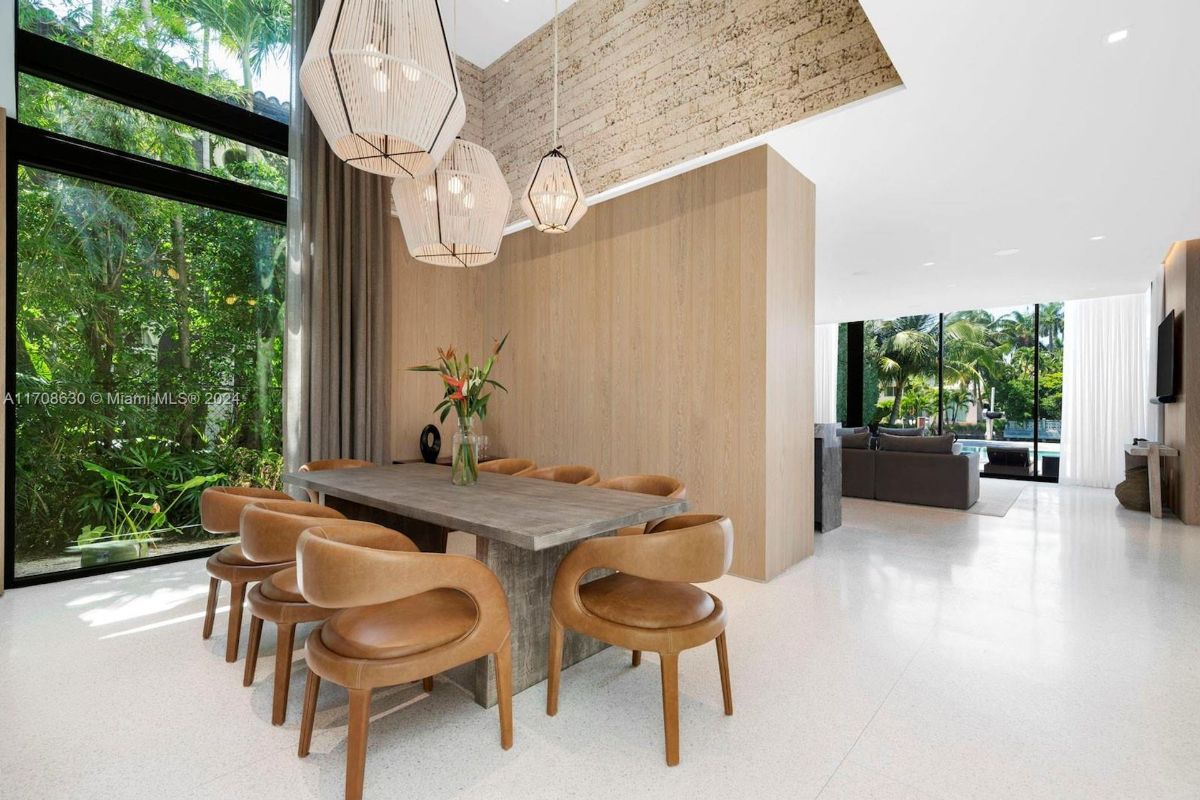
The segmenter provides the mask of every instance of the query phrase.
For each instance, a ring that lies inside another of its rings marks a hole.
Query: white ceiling
[[[454,43],[455,4],[457,4],[458,40],[457,53],[481,68],[486,67],[529,35],[551,20],[554,13],[554,0],[438,0],[448,34]],[[558,0],[560,13],[572,4],[575,0]]]
[[[907,0],[861,0],[907,87],[771,134],[767,140],[817,184],[818,320],[824,322],[1135,292],[1146,288],[1172,241],[1200,235],[1200,9],[1198,0]],[[1107,45],[1108,33],[1128,28],[1128,39]],[[1000,258],[993,253],[1011,248],[1021,252]]]

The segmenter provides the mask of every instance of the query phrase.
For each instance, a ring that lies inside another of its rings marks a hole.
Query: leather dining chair
[[[479,472],[486,472],[517,476],[524,476],[536,469],[536,464],[533,460],[518,458],[506,458],[478,463]]]
[[[673,499],[684,499],[686,495],[686,485],[672,476],[649,474],[639,474],[611,478],[596,482],[596,487],[658,496]],[[617,531],[617,536],[641,535],[658,520],[652,520],[643,524],[623,528]],[[631,655],[632,666],[637,667],[641,662],[641,651],[635,649]]]
[[[605,479],[597,482],[596,487],[657,496],[672,499],[684,499],[686,495],[686,487],[683,482],[671,476],[650,474],[636,474]],[[653,519],[651,522],[623,528],[618,531],[618,535],[634,535],[641,534],[653,524]]]
[[[294,564],[272,574],[250,589],[248,597],[251,617],[243,685],[250,686],[254,680],[263,625],[266,620],[275,623],[277,632],[273,692],[272,723],[279,726],[285,722],[296,624],[322,620],[333,612],[308,603],[298,589],[297,568]],[[291,500],[268,500],[247,504],[241,514],[241,545],[247,558],[261,562],[278,562],[295,557],[298,537],[305,529],[334,520],[344,520],[344,516],[337,511],[315,503]]]
[[[580,544],[563,559],[557,571],[552,592],[550,620],[547,713],[553,717],[557,711],[564,633],[566,628],[626,649],[655,651],[660,655],[666,758],[669,767],[679,763],[678,690],[678,653],[716,640],[725,714],[733,714],[725,632],[727,617],[720,599],[691,584],[713,580],[725,574],[731,564],[733,529],[727,516],[686,514],[659,521],[642,536],[593,538]],[[596,569],[618,570],[613,574],[579,585],[586,573]]]
[[[239,544],[231,544],[211,556],[205,565],[210,579],[202,636],[206,640],[210,638],[214,624],[220,583],[224,581],[230,583],[231,593],[226,650],[226,662],[237,661],[243,608],[247,584],[259,581],[288,566],[295,559],[293,554],[277,564],[264,564],[247,558]],[[209,487],[202,493],[200,503],[201,527],[210,534],[231,534],[239,532],[241,510],[249,503],[264,500],[291,500],[290,496],[283,492],[267,488],[249,487]]]
[[[301,758],[309,754],[319,687],[323,679],[347,688],[350,698],[345,787],[346,800],[357,800],[362,797],[371,693],[376,688],[423,680],[458,665],[491,655],[494,663],[503,750],[512,746],[511,661],[511,629],[506,596],[497,577],[482,563],[466,556],[423,553],[406,537],[385,527],[362,524],[326,524],[303,531],[296,546],[300,593],[311,603],[338,610],[308,636],[305,657],[310,670],[306,687],[298,753]]]
[[[522,477],[532,478],[586,486],[596,484],[599,479],[598,472],[594,468],[582,465],[562,465],[542,468],[526,473]]]
[[[311,472],[344,469],[372,467],[376,466],[373,462],[359,459],[343,458],[336,459],[325,459],[310,461],[299,468],[298,472]],[[319,495],[316,490],[305,488],[310,502],[319,503]]]

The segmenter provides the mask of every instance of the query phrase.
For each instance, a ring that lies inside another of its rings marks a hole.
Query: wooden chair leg
[[[350,693],[345,792],[345,800],[361,800],[363,793],[368,727],[370,712],[371,689],[351,689]]]
[[[506,638],[504,644],[494,655],[494,664],[497,696],[499,711],[502,749],[507,750],[511,748],[513,741],[511,640]]]
[[[548,654],[547,715],[554,716],[557,712],[564,634],[563,626],[551,613],[550,623]]]
[[[211,636],[214,625],[219,589],[220,581],[214,577],[210,577],[206,610],[203,627],[202,636],[202,640],[208,640]]]
[[[724,631],[717,637],[716,641],[724,705],[724,715],[733,715],[733,706],[730,675],[729,670],[726,635]]]
[[[299,757],[303,758],[309,755],[315,718],[316,707],[321,679],[315,672],[309,670],[306,683],[303,711],[302,715],[298,753]]]
[[[422,682],[422,688],[424,692],[429,693],[433,692],[434,685],[434,681],[433,676],[429,676],[424,678]]]
[[[277,725],[282,725],[285,719],[289,692],[294,640],[295,624],[277,624],[277,639],[274,678],[273,697],[272,724]]]
[[[678,653],[660,653],[666,753],[667,766],[676,766],[679,762],[679,730],[678,707]]]
[[[229,664],[236,661],[238,656],[241,625],[245,596],[247,587],[245,583],[231,584],[231,597],[229,615],[226,660]]]
[[[251,686],[255,678],[256,668],[263,625],[263,620],[252,614],[249,631],[243,685],[247,687]]]
[[[642,657],[642,652],[639,650],[632,651],[632,656],[631,661],[632,667],[639,667],[641,663]]]

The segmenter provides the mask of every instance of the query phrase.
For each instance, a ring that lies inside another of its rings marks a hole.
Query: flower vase
[[[459,486],[467,486],[475,484],[478,479],[478,466],[480,437],[473,431],[473,418],[465,421],[460,420],[458,429],[453,436],[452,477],[452,484]]]

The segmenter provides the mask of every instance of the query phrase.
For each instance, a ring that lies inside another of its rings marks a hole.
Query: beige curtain
[[[297,0],[295,5],[290,156],[287,311],[284,381],[284,452],[289,471],[315,458],[363,458],[382,464],[390,462],[389,404],[391,364],[389,228],[390,194],[388,180],[347,166],[332,154],[302,99],[297,72],[320,7],[320,0]]]

